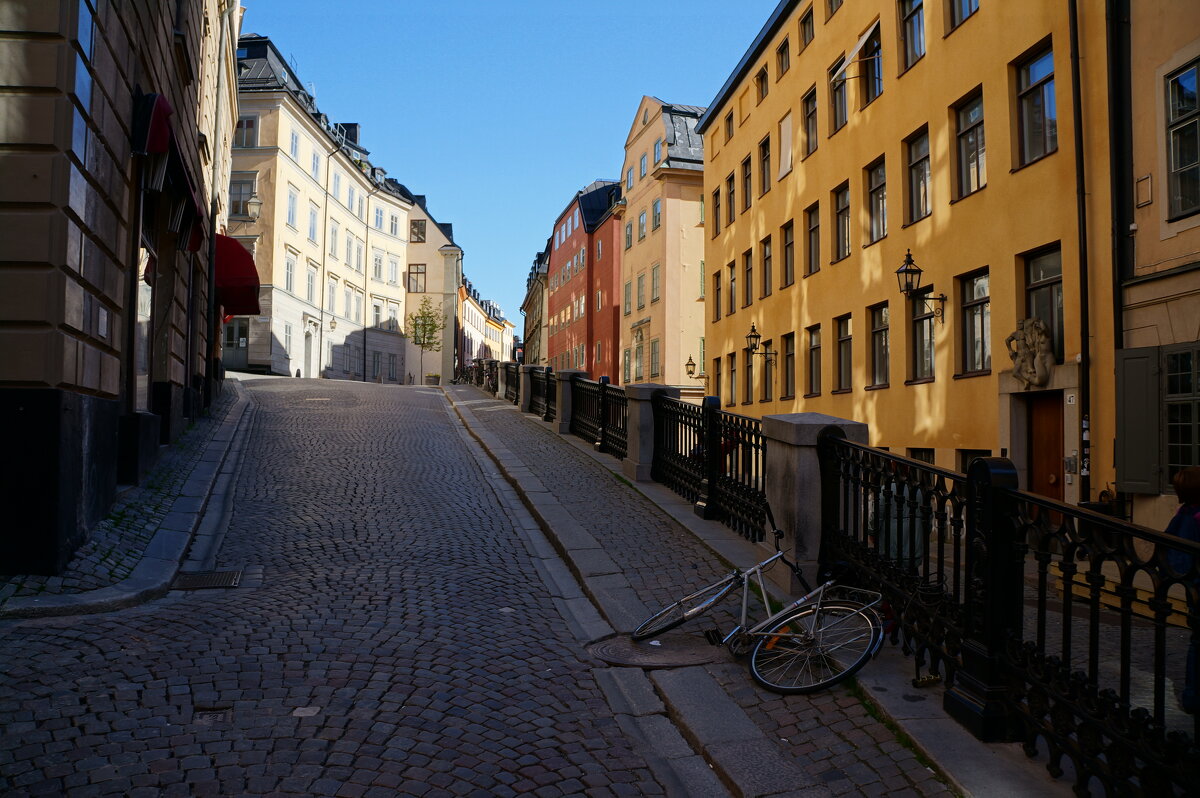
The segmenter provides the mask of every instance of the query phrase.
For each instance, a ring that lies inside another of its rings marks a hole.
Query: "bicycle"
[[[745,570],[734,569],[728,576],[679,600],[649,617],[630,634],[633,640],[642,641],[675,628],[708,611],[739,586],[743,588],[740,623],[723,637],[717,629],[705,631],[705,636],[713,645],[725,645],[736,658],[750,653],[749,665],[752,677],[765,688],[789,695],[815,692],[837,684],[860,670],[878,651],[883,641],[883,623],[874,608],[881,600],[881,593],[837,584],[832,578],[814,589],[805,580],[797,563],[788,559],[778,545],[784,533],[775,526],[768,509],[768,518],[774,531],[776,554]],[[754,583],[766,602],[767,594],[764,572],[778,561],[787,565],[807,594],[757,623],[749,625],[750,595]]]

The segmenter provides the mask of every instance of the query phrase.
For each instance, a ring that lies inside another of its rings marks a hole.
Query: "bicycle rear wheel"
[[[648,618],[631,633],[632,640],[639,641],[663,633],[708,610],[728,594],[738,584],[738,577],[733,573],[722,580],[699,590],[660,610]]]
[[[875,651],[883,629],[873,610],[852,602],[831,602],[802,607],[760,634],[751,656],[750,667],[753,678],[765,688],[784,694],[815,692],[837,684],[861,669]]]

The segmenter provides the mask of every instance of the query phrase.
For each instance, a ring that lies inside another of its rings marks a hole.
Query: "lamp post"
[[[689,357],[685,364],[684,363],[686,375],[690,378],[703,381],[706,394],[708,386],[708,375],[703,372],[699,374],[696,373],[697,365],[689,353]]]
[[[246,202],[246,213],[247,217],[251,222],[256,221],[260,218],[263,202],[255,192]]]
[[[761,334],[757,331],[754,323],[752,323],[750,331],[746,336],[747,346],[748,351],[753,355],[760,355],[764,357],[767,364],[773,366],[775,363],[776,352],[772,351],[769,347],[764,347],[762,352],[758,351],[762,338]]]
[[[926,302],[939,302],[938,307],[932,309],[933,316],[944,324],[944,306],[948,298],[943,292],[936,295],[930,294],[920,297],[920,285],[923,272],[911,256],[911,249],[907,249],[903,264],[896,271],[899,289],[900,293],[909,299],[914,300],[921,297]]]

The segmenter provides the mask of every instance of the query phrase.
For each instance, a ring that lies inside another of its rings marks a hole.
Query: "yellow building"
[[[1114,433],[1112,308],[1105,7],[1099,0],[1078,2],[1078,26],[1071,24],[1075,2],[969,0],[860,2],[783,0],[701,118],[705,154],[708,371],[727,408],[750,416],[812,410],[869,423],[872,443],[959,470],[976,454],[1008,455],[1018,467],[1022,486],[1071,501],[1090,499],[1114,479],[1111,443]],[[899,271],[909,252],[921,279],[914,289],[902,294]],[[746,336],[754,328],[774,358],[750,353]],[[1087,425],[1092,439],[1107,442],[1088,453]],[[1077,33],[1080,59],[1072,59],[1072,33]]]
[[[703,141],[695,129],[703,108],[673,105],[645,95],[641,100],[626,140],[623,171],[623,205],[619,210],[622,225],[620,346],[622,353],[622,384],[645,381],[677,385],[688,382],[684,366],[689,357],[704,360],[703,266],[704,244],[702,209]]]

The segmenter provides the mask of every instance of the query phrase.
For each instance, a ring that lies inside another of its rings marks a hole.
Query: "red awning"
[[[133,152],[143,154],[167,153],[170,147],[171,132],[168,119],[174,110],[163,94],[143,94],[136,100],[131,142]]]
[[[216,238],[216,260],[215,277],[218,303],[223,307],[225,314],[240,315],[257,315],[261,312],[258,297],[260,283],[258,274],[253,258],[236,238],[218,234]]]

